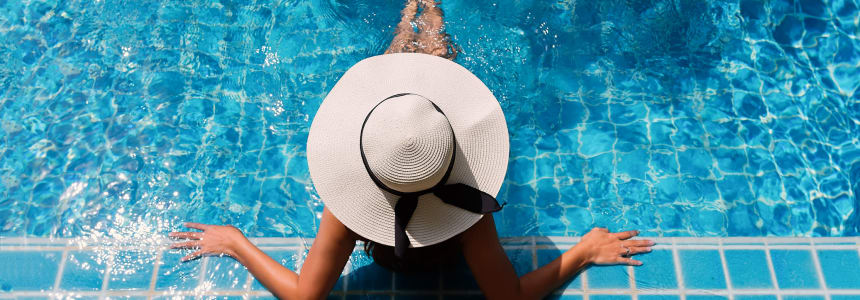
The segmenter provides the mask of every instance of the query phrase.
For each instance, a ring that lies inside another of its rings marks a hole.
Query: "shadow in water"
[[[465,260],[461,255],[456,257],[457,261],[449,266],[426,272],[392,272],[375,263],[363,253],[355,253],[350,262],[353,266],[353,270],[340,278],[333,291],[335,293],[347,292],[351,295],[365,295],[369,297],[381,294],[389,294],[395,291],[399,293],[407,292],[412,297],[435,296],[442,292],[448,295],[474,296],[478,298],[482,298],[479,287]],[[557,245],[547,238],[538,237],[534,247],[529,239],[512,239],[504,242],[505,251],[517,275],[522,276],[538,267],[548,264],[560,256],[570,245]],[[577,273],[558,288],[559,290],[566,289],[582,289],[581,273]],[[546,299],[555,299],[559,295],[552,295]],[[605,267],[597,267],[589,269],[601,269]]]

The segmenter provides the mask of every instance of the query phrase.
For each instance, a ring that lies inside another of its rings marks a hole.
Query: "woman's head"
[[[405,260],[405,253],[448,240],[464,231],[480,220],[483,214],[501,209],[494,197],[504,180],[509,148],[506,122],[499,103],[485,85],[465,68],[442,58],[421,54],[392,54],[365,59],[348,70],[328,94],[316,114],[310,129],[307,148],[309,169],[315,188],[328,209],[349,229],[380,246],[369,245],[371,254],[377,250],[376,258],[386,250],[382,247],[393,247],[395,256]]]

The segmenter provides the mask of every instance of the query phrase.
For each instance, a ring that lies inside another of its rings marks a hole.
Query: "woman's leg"
[[[452,60],[456,58],[458,52],[455,45],[450,41],[450,36],[445,32],[444,27],[443,12],[438,6],[435,0],[420,0],[423,10],[418,21],[419,32],[417,39],[419,46],[421,52],[438,56]]]
[[[395,32],[395,36],[390,44],[389,48],[385,52],[385,54],[403,52],[416,52],[415,32],[413,28],[412,23],[417,12],[417,0],[408,0],[405,6],[401,12],[402,16]]]

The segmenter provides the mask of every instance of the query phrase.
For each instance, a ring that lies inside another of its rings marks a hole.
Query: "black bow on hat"
[[[408,224],[417,206],[419,197],[426,194],[432,193],[445,203],[478,214],[484,214],[498,211],[502,208],[494,197],[478,189],[462,183],[450,184],[445,184],[454,165],[456,151],[453,151],[449,166],[441,180],[431,188],[415,192],[401,192],[388,187],[377,178],[370,169],[363,148],[363,130],[371,113],[383,102],[389,99],[410,94],[408,93],[401,93],[389,97],[381,101],[369,112],[362,125],[360,143],[362,160],[369,176],[378,187],[400,197],[394,209],[395,215],[395,254],[398,258],[402,258],[409,247],[410,243],[405,231]],[[437,111],[445,115],[437,105],[428,99]],[[456,145],[456,137],[451,129],[454,145]]]

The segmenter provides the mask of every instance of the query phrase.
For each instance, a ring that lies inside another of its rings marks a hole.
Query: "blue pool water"
[[[509,170],[498,199],[508,205],[496,216],[501,236],[578,236],[593,226],[640,230],[648,236],[856,236],[860,227],[860,30],[857,1],[515,1],[493,2],[444,0],[447,29],[462,51],[456,61],[480,77],[500,100],[510,129],[511,155]],[[402,1],[128,1],[0,1],[0,236],[77,237],[131,244],[152,241],[186,221],[233,224],[254,237],[313,237],[322,206],[308,178],[305,149],[308,127],[325,94],[350,66],[365,57],[382,54],[392,36]]]

